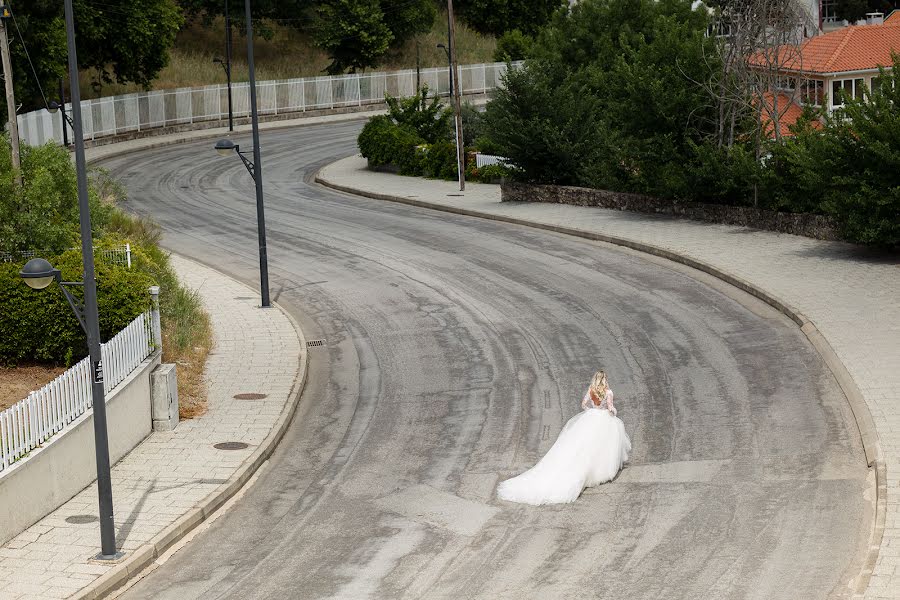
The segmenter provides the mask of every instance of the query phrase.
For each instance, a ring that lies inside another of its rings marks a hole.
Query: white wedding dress
[[[543,458],[532,468],[516,477],[502,482],[498,487],[497,494],[500,499],[513,502],[537,505],[574,502],[585,488],[612,480],[628,459],[632,446],[622,421],[615,415],[612,390],[608,390],[606,396],[599,406],[593,406],[588,392],[582,402],[583,411],[569,420],[563,428],[556,441]]]

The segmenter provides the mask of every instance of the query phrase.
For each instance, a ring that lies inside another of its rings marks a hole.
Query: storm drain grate
[[[233,298],[236,300],[253,300],[254,298],[255,297],[247,296],[238,296]]]
[[[248,448],[249,445],[247,443],[239,442],[222,442],[214,445],[214,448],[221,450],[239,450]]]
[[[234,399],[243,400],[260,400],[266,398],[268,394],[256,393],[240,393],[233,396]]]
[[[99,521],[99,517],[92,515],[82,514],[84,515],[75,515],[65,518],[65,522],[72,524],[87,524],[94,523]]]
[[[312,340],[307,342],[307,346],[308,348],[315,347],[323,347],[325,344],[325,340]]]

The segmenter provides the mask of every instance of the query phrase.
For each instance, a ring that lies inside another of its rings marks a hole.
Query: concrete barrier
[[[5,543],[59,507],[96,480],[95,449],[93,427],[93,411],[88,411],[42,446],[0,473],[0,546]],[[161,363],[161,354],[157,351],[146,359],[107,396],[107,403],[110,461],[114,465],[151,433],[151,372]]]

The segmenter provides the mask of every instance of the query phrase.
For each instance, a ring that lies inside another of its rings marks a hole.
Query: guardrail
[[[30,393],[28,397],[0,413],[0,472],[61,431],[92,407],[91,370],[89,358],[85,358],[41,389]],[[107,394],[118,385],[155,350],[153,333],[156,329],[152,313],[148,312],[139,316],[124,329],[106,343],[101,345],[101,358],[103,367],[104,389]]]
[[[328,76],[257,82],[258,113],[263,116],[359,106],[383,102],[386,93],[395,96],[413,96],[416,92],[418,82],[440,95],[450,95],[449,68],[425,68],[418,73],[415,69],[334,76]],[[226,120],[228,115],[227,84],[144,92],[87,100],[81,102],[84,136],[86,140],[198,122]],[[19,134],[24,143],[37,146],[50,141],[62,143],[64,118],[44,110],[18,115]],[[463,95],[483,93],[498,87],[507,68],[506,62],[459,66],[459,79]],[[232,83],[233,115],[238,118],[249,116],[249,83]],[[70,127],[65,125],[70,141],[74,136]]]

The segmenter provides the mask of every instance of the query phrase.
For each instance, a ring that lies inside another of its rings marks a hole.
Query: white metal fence
[[[144,92],[87,100],[81,102],[85,140],[163,127],[226,119],[228,113],[227,84]],[[259,115],[274,115],[382,103],[386,93],[395,96],[411,96],[416,93],[417,71],[412,69],[392,72],[378,72],[257,82],[257,102]],[[40,145],[49,141],[63,142],[62,117],[42,109],[17,116],[20,136],[28,145]],[[507,67],[505,62],[459,66],[459,75],[462,94],[473,94],[486,92],[498,86]],[[436,93],[448,96],[450,89],[449,68],[426,68],[419,71],[420,83]],[[232,83],[233,111],[235,117],[249,116],[249,83]],[[74,137],[71,129],[67,124],[69,140]]]
[[[131,253],[130,242],[123,245],[110,248],[94,248],[95,259],[106,261],[107,263],[120,265],[131,269]],[[36,257],[46,257],[55,254],[51,252],[30,250],[29,251],[11,252],[0,252],[0,262],[7,262],[5,263],[26,261]]]
[[[0,472],[42,444],[92,407],[90,358],[85,358],[53,381],[39,390],[30,393],[28,397],[0,413]],[[120,383],[145,359],[154,351],[152,315],[148,312],[137,317],[133,322],[102,346],[101,354],[104,389],[108,393]]]

